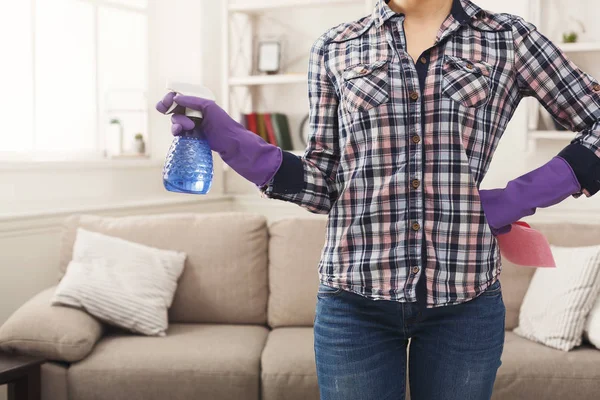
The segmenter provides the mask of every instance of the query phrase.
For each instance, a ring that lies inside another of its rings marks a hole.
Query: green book
[[[285,114],[277,113],[273,113],[271,117],[274,130],[276,141],[282,150],[293,151],[293,143],[291,138],[288,118]]]

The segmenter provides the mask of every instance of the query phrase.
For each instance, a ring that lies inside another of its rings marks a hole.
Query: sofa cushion
[[[600,291],[600,246],[574,247],[561,247],[550,245],[556,261],[557,268],[537,268],[522,304],[519,320],[519,326],[513,331],[518,335],[560,350],[568,351],[581,344],[587,316],[591,310]]]
[[[530,223],[531,227],[540,231],[546,236],[550,244],[563,247],[580,247],[600,245],[600,224],[586,224],[564,223]]]
[[[319,393],[314,354],[313,327],[300,327],[298,328],[277,328],[270,332],[261,358],[262,372],[262,400],[298,400],[319,399]]]
[[[502,295],[506,310],[505,327],[506,330],[512,330],[518,326],[519,317],[521,305],[528,289],[531,280],[536,269],[522,266],[518,266],[503,258],[502,259],[502,270],[500,275],[500,279],[502,286]]]
[[[500,278],[502,283],[503,297],[506,308],[506,330],[512,330],[517,327],[520,313],[520,308],[536,268],[517,266],[503,258],[502,261],[502,270]],[[553,223],[530,223],[531,227],[538,230],[545,235],[550,243],[556,246],[571,247],[591,246],[600,244],[600,225],[596,225]]]
[[[568,399],[596,399],[600,390],[600,351],[584,345],[569,352],[563,352],[522,338],[511,332],[506,332],[506,337],[502,362],[494,388],[493,400]]]
[[[73,253],[73,259],[69,264],[65,274],[59,284],[52,300],[53,305],[62,305],[82,309],[100,320],[141,334],[163,336],[168,325],[168,309],[172,303],[178,280],[183,270],[186,257],[185,253],[153,248],[129,241],[78,228]]]
[[[102,339],[90,356],[70,367],[68,377],[70,399],[75,400],[179,400],[197,399],[226,400],[257,400],[259,396],[260,370],[260,358],[269,332],[265,327],[201,324],[172,324],[164,337],[152,337],[123,334],[111,334]]]
[[[83,311],[76,309],[51,305],[51,299],[57,287],[50,287],[32,298],[11,315],[7,321],[0,327],[0,350],[42,357],[49,360],[72,362],[81,360],[89,354],[103,333],[103,326],[99,321]]]
[[[600,350],[600,296],[599,294],[590,313],[587,318],[585,327],[584,332],[584,338]]]
[[[318,265],[325,242],[326,224],[326,218],[318,217],[290,217],[272,222],[269,227],[269,286],[270,292],[268,312],[268,322],[271,327],[298,326],[312,326],[314,322],[316,299],[319,281],[318,272]]]
[[[188,255],[169,314],[170,322],[266,324],[267,288],[267,256],[268,235],[266,219],[262,216],[248,213],[227,212],[206,214],[174,214],[126,217],[73,216],[67,219],[64,226],[60,268],[61,277],[72,258],[72,253],[77,227],[162,249],[180,251]]]

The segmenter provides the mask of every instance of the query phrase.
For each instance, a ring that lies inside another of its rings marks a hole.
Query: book
[[[268,136],[266,130],[264,119],[264,114],[260,113],[259,112],[256,116],[257,126],[257,133],[267,142],[269,141]]]
[[[254,133],[258,134],[257,125],[257,121],[256,114],[254,113],[249,113],[251,114],[246,114],[247,128],[250,131]]]
[[[269,144],[270,143],[277,146],[278,145],[277,143],[271,117],[271,114],[264,114],[264,118],[265,126],[269,140]]]
[[[274,113],[271,115],[271,119],[274,130],[275,138],[279,146],[283,150],[289,151],[293,150],[293,146],[292,139],[290,135],[290,131],[288,117],[284,114],[278,113]]]

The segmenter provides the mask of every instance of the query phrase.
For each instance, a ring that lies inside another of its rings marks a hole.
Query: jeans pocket
[[[494,283],[487,288],[481,295],[484,296],[495,296],[500,295],[502,291],[501,288],[501,284],[499,279],[497,279]]]
[[[321,283],[319,286],[317,296],[322,298],[327,297],[331,297],[336,296],[343,292],[343,289],[339,288],[332,287]]]

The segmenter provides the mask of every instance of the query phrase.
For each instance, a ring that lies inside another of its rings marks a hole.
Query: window
[[[123,148],[126,153],[136,134],[147,135],[147,0],[29,0],[11,2],[10,12],[0,13],[0,145],[0,158],[4,159],[29,155],[51,158],[70,156],[101,157],[117,151],[119,135],[123,134]]]

